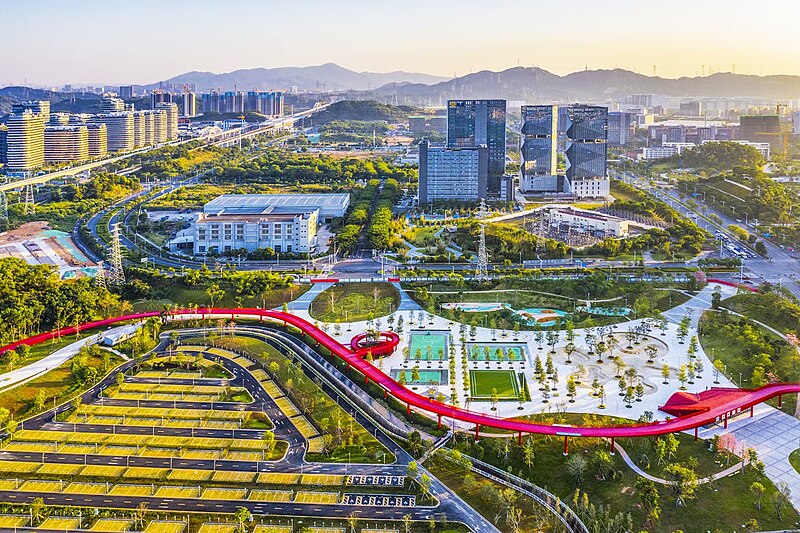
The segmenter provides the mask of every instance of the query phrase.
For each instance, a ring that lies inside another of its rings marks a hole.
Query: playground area
[[[470,370],[470,391],[473,399],[490,399],[493,395],[493,390],[498,399],[517,399],[519,395],[519,386],[517,376],[515,372],[511,370]]]
[[[447,359],[448,351],[449,332],[441,331],[414,331],[409,336],[409,359],[417,361],[441,361]]]
[[[511,362],[520,361],[526,361],[528,352],[526,343],[467,343],[467,348],[468,356],[470,361],[507,361]]]
[[[568,313],[562,310],[541,308],[529,308],[514,311],[514,316],[523,323],[530,326],[535,325],[547,327],[556,325],[559,319],[568,315]]]
[[[632,309],[625,307],[606,307],[584,306],[578,306],[576,309],[577,312],[581,312],[596,316],[615,317],[622,317],[630,315],[633,311]]]

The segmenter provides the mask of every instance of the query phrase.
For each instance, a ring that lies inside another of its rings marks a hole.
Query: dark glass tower
[[[526,184],[537,177],[542,176],[556,176],[557,148],[557,129],[558,115],[557,106],[551,105],[529,105],[521,107],[522,126],[520,140],[521,168],[521,182]]]
[[[487,192],[491,195],[499,194],[501,181],[505,171],[506,125],[506,100],[449,100],[448,104],[447,147],[452,148],[460,148],[473,147],[484,145],[488,147],[488,175]]]
[[[568,106],[566,127],[567,147],[565,152],[567,163],[566,175],[569,181],[574,186],[576,182],[585,179],[606,177],[608,109],[604,107],[583,105]]]

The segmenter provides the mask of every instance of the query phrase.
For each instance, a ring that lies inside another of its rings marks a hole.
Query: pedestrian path
[[[614,445],[615,450],[620,453],[620,455],[626,464],[640,476],[659,484],[668,485],[672,485],[676,482],[653,476],[642,469],[632,460],[624,449],[620,444],[615,442]],[[741,462],[736,464],[710,476],[698,480],[698,484],[704,484],[730,475],[742,468]]]
[[[758,404],[751,419],[746,413],[729,421],[727,430],[715,425],[709,428],[701,428],[699,435],[703,438],[711,438],[728,432],[734,436],[739,446],[755,448],[760,460],[764,463],[766,475],[777,485],[784,481],[791,490],[791,499],[795,508],[800,508],[800,475],[789,462],[789,454],[800,446],[800,420],[766,404]]]
[[[335,284],[333,283],[323,282],[321,283],[314,283],[310,289],[294,300],[287,302],[288,310],[292,312],[304,311],[308,314],[312,301],[322,292]]]

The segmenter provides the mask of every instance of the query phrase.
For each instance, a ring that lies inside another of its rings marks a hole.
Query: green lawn
[[[157,299],[147,299],[132,302],[133,310],[137,312],[156,310],[163,310],[165,305],[177,304],[184,307],[190,304],[197,304],[201,306],[209,305],[210,301],[205,288],[187,288],[177,283],[164,286],[164,297]],[[280,308],[284,303],[295,299],[311,288],[310,284],[304,284],[283,288],[275,289],[257,296],[243,299],[241,304],[245,307]],[[220,302],[215,302],[215,306],[222,307],[235,307],[237,304],[235,291],[225,291],[225,296]]]
[[[800,449],[796,449],[790,453],[789,458],[789,462],[798,473],[800,473]]]
[[[324,291],[315,298],[311,305],[310,312],[312,317],[317,320],[327,322],[352,322],[385,316],[397,310],[400,302],[400,296],[398,292],[391,284],[383,282],[369,282],[365,283],[345,283],[337,284]]]
[[[519,395],[519,387],[516,374],[513,370],[470,370],[471,394],[472,398],[491,398],[493,390],[496,390],[498,399],[516,399]]]
[[[412,360],[438,361],[446,359],[448,355],[447,346],[447,334],[427,331],[429,332],[417,332],[410,334],[409,351],[409,358]]]

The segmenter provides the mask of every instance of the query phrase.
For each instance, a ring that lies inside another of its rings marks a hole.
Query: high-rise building
[[[128,85],[124,86],[119,86],[119,96],[124,100],[131,100],[134,96],[134,89],[132,85]]]
[[[86,126],[80,125],[51,125],[45,127],[44,138],[44,147],[45,163],[81,162],[89,159],[89,153],[88,130]]]
[[[36,101],[29,101],[12,104],[12,113],[16,114],[20,114],[27,110],[32,112],[41,116],[45,124],[50,121],[50,101],[46,100],[40,100]]]
[[[4,165],[7,163],[8,139],[8,128],[4,124],[0,124],[0,164]]]
[[[626,112],[608,112],[608,144],[612,146],[626,146],[632,139],[635,127],[634,115]]]
[[[800,111],[796,111],[792,114],[793,126],[793,130],[792,130],[794,135],[800,135]]]
[[[88,134],[88,142],[89,158],[101,158],[106,157],[108,152],[107,137],[107,128],[105,124],[99,123],[91,123],[86,125]]]
[[[474,202],[487,197],[488,170],[489,154],[486,145],[451,148],[440,146],[430,146],[426,140],[419,144],[419,203],[422,205],[439,201],[455,201]]]
[[[134,147],[134,140],[135,134],[133,113],[127,112],[119,112],[96,115],[90,120],[94,123],[102,123],[106,125],[107,131],[107,146],[108,152],[112,153],[122,151],[131,151]]]
[[[6,124],[8,129],[7,140],[7,165],[9,169],[22,172],[28,172],[40,168],[44,163],[44,132],[46,121],[42,114],[34,112],[30,109],[24,109],[20,112],[11,114]]]
[[[151,91],[150,98],[150,105],[151,109],[155,109],[158,103],[165,103],[172,102],[172,95],[168,92],[158,89]]]
[[[101,113],[109,113],[120,112],[125,111],[125,103],[122,99],[113,96],[107,95],[102,98],[100,103],[100,107]]]
[[[176,103],[162,103],[164,102],[156,104],[156,110],[163,110],[166,114],[166,140],[170,141],[178,138],[178,107]]]
[[[184,117],[192,117],[197,115],[197,101],[195,93],[185,91],[182,98],[181,113]]]
[[[501,181],[505,171],[506,125],[506,101],[498,99],[494,100],[448,100],[447,148],[466,148],[484,145],[488,148],[488,173],[487,194],[492,195],[499,195],[501,186]]]
[[[563,179],[560,188],[557,173],[557,139],[558,107],[554,105],[526,105],[521,107],[521,114],[522,124],[520,138],[520,189],[525,192],[556,191],[563,191]]]
[[[647,108],[653,107],[653,94],[635,94],[628,97],[628,103],[639,106]]]
[[[202,95],[202,111],[208,113],[220,113],[220,95],[218,91],[211,91],[208,93]]]
[[[566,133],[567,141],[565,153],[566,157],[566,175],[571,192],[578,197],[605,197],[609,195],[609,180],[607,176],[607,147],[608,109],[604,107],[575,104],[568,108]]]
[[[133,112],[134,130],[134,148],[140,148],[146,146],[146,138],[145,111]]]
[[[152,111],[153,119],[153,144],[159,144],[167,142],[168,121],[167,112],[162,109],[157,109]]]
[[[144,125],[144,142],[147,147],[155,143],[154,122],[154,116],[153,111],[148,110],[143,114],[142,118]]]
[[[743,140],[759,143],[769,143],[771,148],[772,153],[777,153],[781,154],[784,152],[783,139],[783,135],[781,131],[780,118],[778,115],[742,115],[740,118],[740,126],[737,132],[737,138]]]
[[[679,111],[682,116],[689,117],[698,117],[703,116],[704,111],[703,102],[694,100],[696,101],[690,101],[680,102],[679,107]]]

